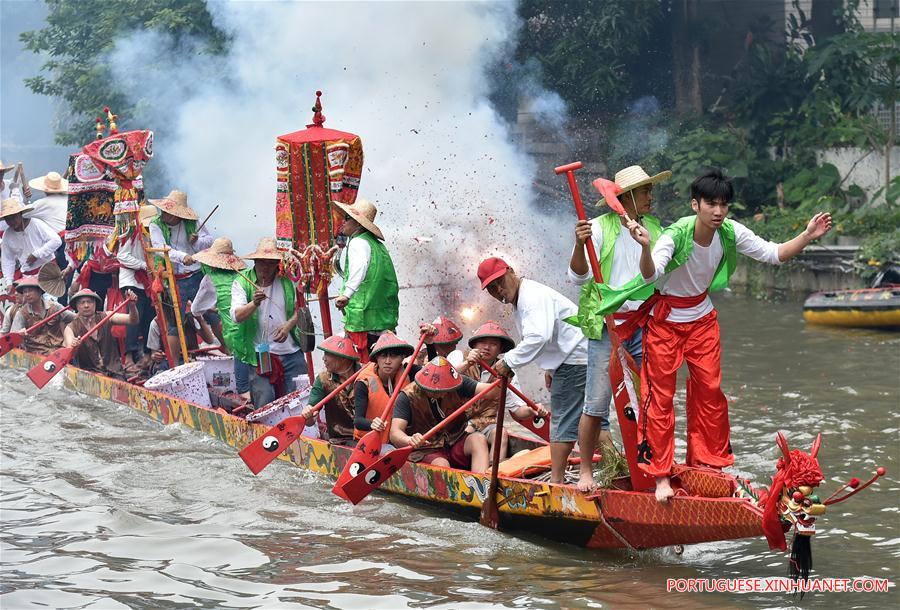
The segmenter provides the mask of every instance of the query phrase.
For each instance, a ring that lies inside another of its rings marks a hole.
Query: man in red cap
[[[483,472],[489,468],[490,456],[486,439],[483,435],[466,435],[466,418],[461,415],[432,439],[422,442],[422,436],[480,391],[486,389],[489,385],[461,375],[445,358],[438,356],[421,369],[415,376],[415,383],[407,385],[400,393],[395,404],[390,437],[392,443],[398,447],[412,446],[416,449],[410,454],[410,461]]]
[[[545,381],[551,393],[551,483],[564,484],[567,461],[578,437],[579,423],[584,404],[587,362],[587,340],[579,328],[567,323],[566,319],[577,314],[577,306],[560,293],[535,281],[520,277],[502,258],[492,257],[481,262],[477,272],[482,288],[501,303],[512,305],[516,326],[522,338],[518,345],[503,356],[494,367],[500,375],[512,376],[514,370],[533,362],[545,371]]]

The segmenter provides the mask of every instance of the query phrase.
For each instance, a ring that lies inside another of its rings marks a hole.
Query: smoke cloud
[[[443,287],[401,291],[401,331],[410,336],[417,323],[445,313],[470,330],[489,316],[503,320],[497,305],[479,289],[474,270],[484,256],[501,255],[526,275],[563,289],[573,217],[568,208],[560,219],[541,215],[533,204],[534,162],[514,145],[510,127],[491,106],[487,68],[510,55],[520,25],[512,3],[331,3],[209,2],[216,24],[234,37],[229,55],[219,58],[202,55],[192,41],[176,42],[164,34],[140,32],[118,42],[110,59],[118,80],[138,98],[153,100],[141,106],[141,125],[129,120],[125,125],[144,128],[165,125],[156,142],[153,163],[163,165],[172,185],[147,185],[152,197],[174,188],[184,189],[201,216],[217,202],[223,206],[210,223],[213,233],[230,237],[240,252],[251,251],[260,237],[273,234],[275,183],[274,144],[277,135],[301,129],[310,122],[315,90],[322,89],[326,126],[361,135],[366,158],[359,195],[378,205],[377,219],[396,264],[401,285],[439,285]],[[535,106],[558,120],[565,110],[558,95],[531,90]],[[470,322],[460,318],[463,306],[474,306],[476,314]]]

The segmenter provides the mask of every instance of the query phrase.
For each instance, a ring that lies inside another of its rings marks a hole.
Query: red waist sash
[[[654,317],[658,320],[666,321],[673,308],[683,309],[694,307],[702,303],[707,297],[708,291],[692,296],[685,296],[663,295],[657,290],[635,311],[622,314],[614,313],[614,318],[627,320],[617,326],[616,330],[622,341],[628,340],[638,328],[643,328],[649,319],[651,311],[656,306]]]

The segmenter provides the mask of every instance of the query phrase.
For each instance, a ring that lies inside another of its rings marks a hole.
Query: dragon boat
[[[680,492],[666,507],[656,502],[653,493],[632,491],[628,476],[613,480],[613,485],[586,496],[570,485],[557,485],[528,478],[533,465],[520,457],[508,465],[499,479],[499,506],[503,530],[531,532],[555,541],[598,549],[642,549],[762,536],[763,510],[758,506],[752,489],[731,475],[713,470],[679,467],[673,479]],[[212,408],[68,365],[61,372],[64,386],[79,393],[123,404],[164,425],[179,423],[240,449],[266,433],[270,426],[250,422],[221,408],[223,397],[211,391]],[[409,462],[381,487],[382,491],[445,507],[476,520],[487,493],[490,475]],[[296,466],[336,479],[348,461],[352,448],[300,436],[279,458]],[[30,369],[43,358],[15,348],[0,360],[7,368]],[[512,449],[547,456],[542,441],[513,435]]]
[[[851,290],[842,290],[814,293],[807,298],[803,306],[803,316],[806,322],[815,324],[845,327],[900,328],[900,285],[891,285],[883,287]]]

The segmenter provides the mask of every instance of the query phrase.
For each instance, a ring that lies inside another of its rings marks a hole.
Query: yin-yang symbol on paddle
[[[274,452],[278,450],[280,446],[280,444],[277,438],[273,436],[266,436],[262,442],[262,446],[265,451],[270,452]]]
[[[352,462],[349,468],[349,472],[351,476],[355,478],[357,476],[365,469],[365,465],[360,462]]]
[[[534,427],[539,429],[544,427],[545,423],[545,419],[543,417],[539,416],[535,416],[533,419],[533,423]]]
[[[51,373],[57,370],[57,366],[53,361],[48,361],[44,363],[43,368],[46,372]]]
[[[381,476],[380,472],[376,470],[370,470],[365,476],[365,481],[370,485],[374,485],[380,480]]]

